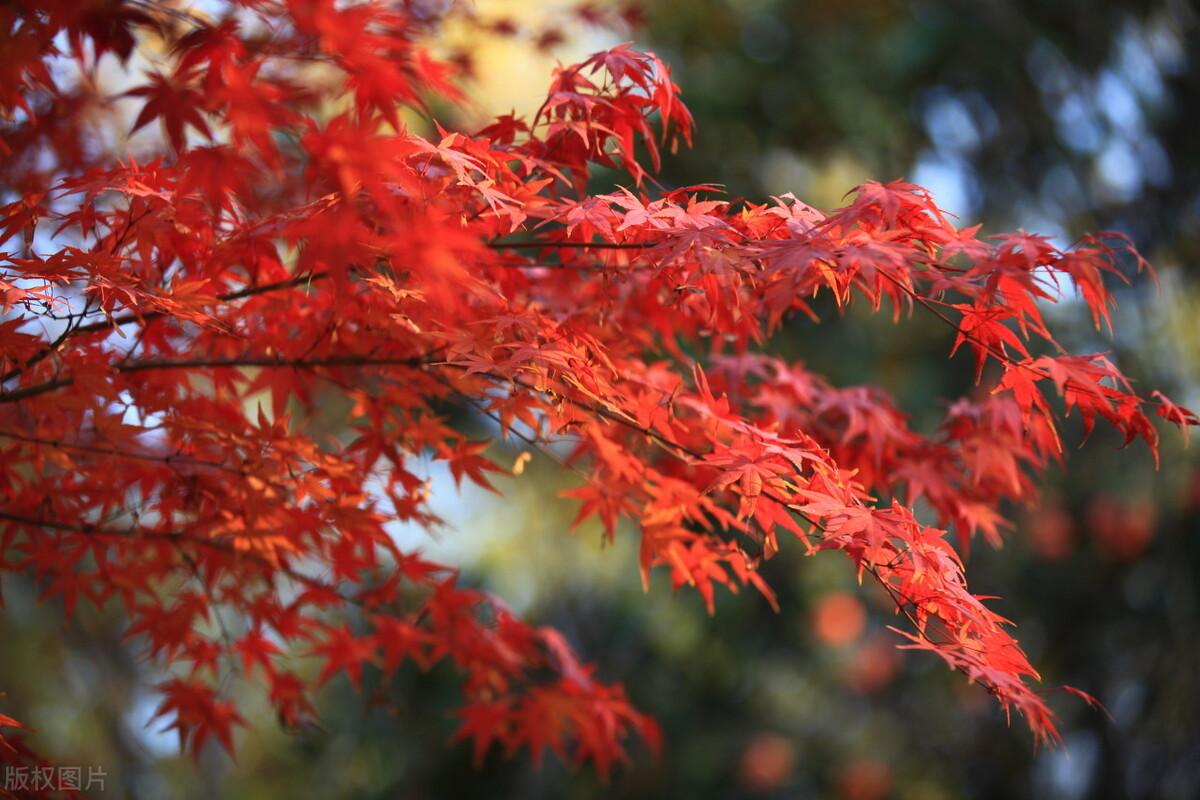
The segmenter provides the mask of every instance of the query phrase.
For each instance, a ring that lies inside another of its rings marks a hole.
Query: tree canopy
[[[786,547],[839,552],[894,600],[899,646],[930,651],[1023,718],[1040,741],[1058,738],[1054,715],[1011,625],[967,586],[962,556],[977,536],[998,543],[1014,506],[1033,500],[1042,474],[1063,459],[1062,416],[1106,425],[1158,454],[1156,419],[1186,429],[1199,420],[1158,390],[1139,391],[1107,354],[1070,352],[1059,344],[1043,312],[1062,298],[1080,298],[1099,331],[1112,330],[1113,286],[1153,272],[1124,235],[1087,235],[1067,248],[1030,232],[987,237],[956,223],[923,188],[901,181],[857,185],[841,208],[822,212],[790,194],[759,201],[728,197],[713,185],[664,187],[654,179],[664,159],[693,140],[693,120],[663,59],[623,44],[553,71],[543,105],[530,117],[502,116],[480,130],[417,135],[405,119],[463,102],[454,65],[429,44],[445,19],[427,3],[242,0],[213,17],[137,0],[20,2],[5,9],[0,253],[0,569],[32,578],[70,617],[83,604],[120,607],[128,633],[165,667],[158,712],[193,753],[212,740],[235,752],[234,730],[247,722],[226,689],[231,680],[259,685],[285,727],[313,725],[312,692],[334,677],[451,663],[461,676],[458,735],[480,760],[492,748],[554,754],[608,774],[637,739],[656,749],[659,728],[554,629],[524,622],[497,597],[461,583],[457,570],[396,544],[396,524],[436,525],[427,476],[431,463],[488,490],[501,467],[485,453],[493,438],[515,439],[527,449],[508,470],[519,475],[534,452],[575,472],[576,523],[598,518],[606,538],[637,536],[643,583],[658,569],[713,609],[721,591],[749,590],[786,616],[759,567]],[[950,402],[933,432],[917,430],[882,388],[840,385],[769,350],[769,339],[787,319],[818,314],[827,301],[904,319],[924,314],[953,333],[951,356],[970,360],[977,388]],[[21,721],[0,716],[4,759],[35,764],[36,736],[21,736]],[[155,157],[135,157],[124,134],[160,130]],[[599,168],[620,174],[622,186],[594,191]],[[128,67],[140,48],[156,54],[148,72]],[[487,421],[487,435],[472,434],[463,418]]]

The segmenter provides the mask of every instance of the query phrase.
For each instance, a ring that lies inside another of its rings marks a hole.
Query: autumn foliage
[[[955,224],[923,189],[901,182],[857,186],[844,207],[824,213],[789,195],[761,203],[726,198],[713,186],[660,189],[651,177],[664,153],[691,140],[692,121],[664,62],[623,45],[554,71],[545,103],[531,118],[505,116],[480,130],[414,135],[404,121],[460,100],[456,65],[428,45],[442,18],[418,1],[237,0],[217,19],[138,0],[19,0],[0,9],[0,183],[5,189],[0,221],[0,570],[30,577],[69,616],[83,603],[117,606],[129,618],[128,634],[165,667],[160,714],[194,752],[212,739],[231,751],[242,716],[223,688],[228,675],[261,687],[286,725],[300,725],[313,713],[312,692],[331,678],[450,662],[463,676],[459,734],[481,759],[493,747],[590,763],[606,774],[637,738],[656,745],[656,724],[578,657],[560,634],[519,620],[494,596],[460,585],[455,569],[398,549],[388,527],[398,522],[434,525],[423,464],[443,461],[456,478],[492,488],[488,440],[472,440],[453,424],[465,409],[531,449],[566,442],[579,523],[597,517],[607,537],[639,536],[642,576],[658,568],[714,606],[719,590],[748,588],[777,603],[757,567],[783,547],[840,551],[895,600],[902,646],[930,650],[1024,717],[1038,739],[1055,739],[1055,721],[1009,623],[968,589],[960,553],[976,535],[998,544],[1014,508],[1033,501],[1041,471],[1062,459],[1061,417],[1104,423],[1157,452],[1155,416],[1185,429],[1198,419],[1157,392],[1139,393],[1105,355],[1064,352],[1043,319],[1044,304],[1078,294],[1100,329],[1111,325],[1112,285],[1150,269],[1118,234],[1088,236],[1066,251],[1032,233],[986,238]],[[771,334],[820,294],[896,316],[931,314],[953,331],[953,350],[975,361],[979,390],[953,401],[936,431],[915,431],[885,392],[872,386],[843,386],[764,351]],[[32,759],[18,721],[0,715],[5,759]],[[129,156],[125,135],[140,128],[163,134],[153,160]],[[598,167],[626,185],[590,195]],[[115,93],[98,78],[102,64],[126,81]]]

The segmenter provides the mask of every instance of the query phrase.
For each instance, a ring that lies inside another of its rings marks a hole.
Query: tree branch
[[[114,365],[111,371],[119,373],[131,373],[161,370],[252,367],[306,369],[325,367],[384,366],[418,367],[428,363],[429,353],[421,356],[399,358],[353,355],[344,355],[315,358],[288,359],[270,356],[240,356],[224,358],[202,358],[175,360],[154,360],[136,361]],[[34,397],[72,385],[75,379],[69,377],[52,380],[0,395],[0,403],[16,402]]]
[[[19,367],[15,367],[0,377],[0,385],[19,375],[27,369],[43,360],[56,351],[69,339],[76,336],[108,330],[136,322],[146,322],[170,316],[167,312],[149,311],[147,312],[130,312],[103,320],[73,327],[69,324],[62,334],[53,342],[49,344]],[[252,286],[217,296],[217,302],[230,302],[322,280],[330,275],[326,272],[308,273],[272,283]]]

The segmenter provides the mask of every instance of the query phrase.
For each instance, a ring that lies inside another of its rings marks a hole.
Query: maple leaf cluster
[[[1142,396],[1105,356],[1069,354],[1056,344],[1041,309],[1075,289],[1100,325],[1110,324],[1111,284],[1149,267],[1114,233],[1086,238],[1068,250],[1026,233],[981,240],[976,228],[957,228],[923,189],[901,182],[857,186],[845,207],[824,214],[789,195],[761,204],[724,198],[710,185],[651,192],[647,184],[662,151],[690,141],[693,122],[663,61],[624,44],[555,71],[546,101],[529,120],[506,115],[474,134],[440,128],[428,139],[404,125],[432,104],[460,102],[453,64],[437,59],[428,43],[442,21],[427,2],[240,0],[215,18],[138,0],[23,0],[0,9],[4,80],[0,82],[0,179],[10,199],[0,212],[0,571],[28,576],[70,616],[81,602],[120,607],[134,637],[167,671],[160,714],[194,752],[212,739],[231,751],[241,717],[219,679],[231,671],[260,686],[288,726],[312,716],[311,693],[333,676],[449,663],[462,674],[461,737],[481,759],[492,747],[549,751],[608,773],[635,736],[655,746],[659,732],[618,685],[600,681],[557,632],[521,621],[497,598],[460,584],[456,570],[397,547],[390,525],[433,525],[426,465],[493,490],[487,446],[453,426],[453,408],[494,420],[500,435],[548,452],[579,473],[577,522],[598,517],[606,536],[639,535],[642,577],[659,567],[714,608],[717,587],[753,589],[777,604],[757,566],[793,537],[810,553],[837,549],[894,598],[908,646],[931,650],[1027,719],[1037,738],[1056,738],[1055,722],[1009,624],[968,588],[959,551],[977,533],[999,542],[1009,506],[1033,500],[1040,472],[1061,459],[1060,418],[1076,409],[1089,429],[1098,418],[1158,453],[1154,415],[1186,429],[1198,418],[1159,393]],[[819,295],[940,318],[977,363],[980,390],[951,404],[936,432],[919,433],[881,389],[842,386],[762,351],[767,337]],[[135,161],[121,136],[157,124],[163,135],[157,156]],[[586,189],[598,166],[628,173],[629,187],[591,196]],[[97,87],[99,63],[119,63],[132,87],[115,97]],[[0,741],[4,758],[32,758],[14,734]],[[142,47],[157,54],[151,69],[135,70]],[[921,500],[937,518],[922,522],[912,509]]]

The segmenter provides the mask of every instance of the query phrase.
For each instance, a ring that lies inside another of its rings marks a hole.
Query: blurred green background
[[[521,477],[502,482],[503,503],[470,490],[459,496],[446,476],[434,471],[435,505],[453,524],[438,535],[398,529],[402,542],[464,566],[468,581],[489,587],[534,622],[557,625],[607,680],[622,680],[636,704],[662,722],[667,746],[658,761],[640,749],[608,785],[551,759],[540,767],[494,752],[480,770],[471,769],[469,748],[449,744],[456,687],[451,671],[408,671],[384,687],[368,675],[362,696],[338,678],[321,695],[322,728],[289,735],[249,692],[242,713],[256,725],[238,738],[238,763],[214,749],[193,766],[149,718],[158,700],[147,688],[157,676],[120,637],[121,620],[95,612],[65,623],[58,608],[37,606],[32,586],[8,581],[0,624],[4,710],[39,730],[32,742],[60,764],[105,765],[107,796],[162,797],[826,798],[1194,798],[1200,796],[1200,476],[1197,455],[1168,433],[1159,472],[1143,447],[1118,450],[1119,441],[1100,430],[1049,477],[1041,507],[1017,515],[1021,523],[1002,550],[974,547],[967,569],[975,592],[995,595],[1049,686],[1071,684],[1099,697],[1112,720],[1064,693],[1051,699],[1062,718],[1065,749],[1035,751],[1022,724],[1008,725],[989,699],[930,656],[896,651],[889,602],[855,583],[846,559],[804,556],[794,546],[764,567],[785,610],[776,616],[758,596],[719,596],[714,617],[691,592],[673,596],[662,574],[644,595],[636,571],[635,536],[602,549],[598,529],[566,533],[575,508],[555,495],[573,479],[537,455]],[[966,224],[985,221],[985,233],[1022,227],[1068,243],[1085,231],[1113,227],[1130,235],[1161,272],[1161,290],[1144,280],[1121,292],[1116,340],[1100,339],[1076,303],[1053,310],[1061,341],[1074,351],[1111,350],[1123,370],[1195,407],[1200,401],[1200,19],[1193,4],[1179,1],[989,0],[665,0],[643,4],[644,26],[628,35],[669,62],[698,123],[697,146],[666,161],[663,184],[723,183],[734,197],[791,193],[827,209],[863,178],[908,178],[927,187]],[[970,359],[946,360],[951,336],[936,322],[918,317],[896,325],[857,311],[816,324],[798,320],[770,343],[773,350],[824,371],[836,384],[879,383],[893,392],[919,428],[934,424],[946,402],[971,387]],[[550,61],[504,43],[475,51],[479,114],[535,103]],[[620,39],[622,33],[579,30],[557,54],[565,60]],[[480,15],[531,22],[548,4],[479,2]],[[507,466],[520,450],[496,448],[495,458]],[[497,86],[529,85],[528,97]]]

